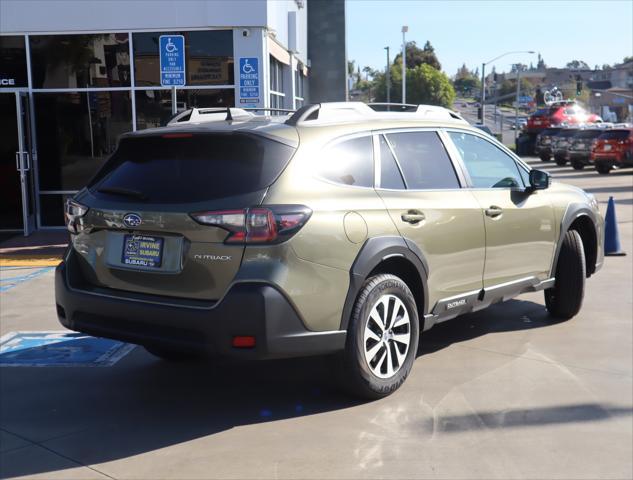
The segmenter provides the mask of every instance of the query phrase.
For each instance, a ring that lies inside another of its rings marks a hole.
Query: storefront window
[[[172,116],[171,90],[143,90],[135,92],[136,98],[137,128],[138,130],[157,127],[165,125]],[[177,90],[177,108],[179,112],[192,107],[204,108],[213,107],[225,107],[234,105],[234,89],[203,89],[199,90]]]
[[[34,93],[34,99],[39,165],[40,190],[78,190],[84,186],[107,158],[115,149],[119,135],[132,129],[130,92],[125,91],[67,93]]]
[[[71,197],[74,195],[64,194],[42,194],[40,197],[40,218],[42,226],[64,226],[64,204],[67,198]]]
[[[27,87],[28,85],[26,62],[26,58],[25,41],[23,36],[0,36],[0,89],[7,88]]]
[[[31,61],[33,88],[75,88],[98,87],[123,87],[130,86],[130,71],[129,42],[127,33],[105,33],[86,35],[57,35],[35,36],[30,37]]]
[[[230,85],[234,84],[233,59],[233,30],[214,30],[212,31],[166,32],[137,33],[133,34],[133,45],[135,60],[135,80],[136,86],[160,86],[159,36],[168,34],[185,36],[185,52],[187,85]]]

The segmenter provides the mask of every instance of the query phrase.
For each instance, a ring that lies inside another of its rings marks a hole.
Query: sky
[[[514,0],[482,1],[372,0],[346,0],[347,52],[348,60],[355,60],[357,65],[384,69],[386,64],[386,46],[391,47],[391,61],[402,46],[401,26],[408,25],[407,41],[415,40],[420,47],[429,39],[444,70],[451,77],[464,62],[473,70],[482,64],[506,52],[516,50],[540,52],[548,67],[564,67],[566,63],[574,59],[583,60],[591,66],[618,63],[626,56],[633,56],[633,0],[570,0],[566,1]],[[494,62],[497,72],[508,71],[513,63],[537,64],[537,54],[513,54]],[[493,64],[488,64],[485,69],[489,72]]]

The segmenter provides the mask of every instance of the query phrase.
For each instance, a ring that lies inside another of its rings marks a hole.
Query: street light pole
[[[387,98],[387,102],[389,105],[390,101],[390,68],[390,47],[388,46],[383,48],[385,48],[387,55],[386,77]],[[388,112],[390,110],[390,106],[388,105],[387,108]]]
[[[517,79],[516,77],[517,85],[516,91],[515,112],[515,124],[514,135],[515,145],[516,145],[518,133],[518,111],[519,107],[520,87],[520,77],[521,65],[517,63],[516,67],[517,71]]]
[[[498,56],[486,62],[482,63],[482,70],[481,103],[481,110],[482,114],[481,123],[485,125],[485,66],[505,56],[512,54],[517,54],[521,53],[534,54],[534,51],[509,51]]]
[[[482,63],[482,73],[480,102],[481,106],[480,108],[481,110],[481,123],[485,125],[485,73],[485,69],[486,63]]]
[[[402,104],[406,104],[406,44],[405,35],[408,30],[408,26],[402,26],[402,42],[403,40],[402,47]]]

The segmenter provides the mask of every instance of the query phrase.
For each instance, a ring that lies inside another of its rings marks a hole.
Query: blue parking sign
[[[260,87],[258,61],[258,57],[241,57],[239,60],[240,75],[239,73],[240,101],[240,105],[244,106],[253,105],[253,106],[260,102]]]
[[[160,77],[162,86],[184,86],[186,83],[185,70],[185,47],[184,36],[180,35],[163,35],[159,37],[160,65]]]

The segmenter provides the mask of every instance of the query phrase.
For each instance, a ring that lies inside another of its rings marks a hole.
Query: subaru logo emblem
[[[125,215],[123,219],[123,223],[128,227],[133,228],[137,227],[141,225],[142,221],[141,217],[137,214],[133,213],[129,213]]]

